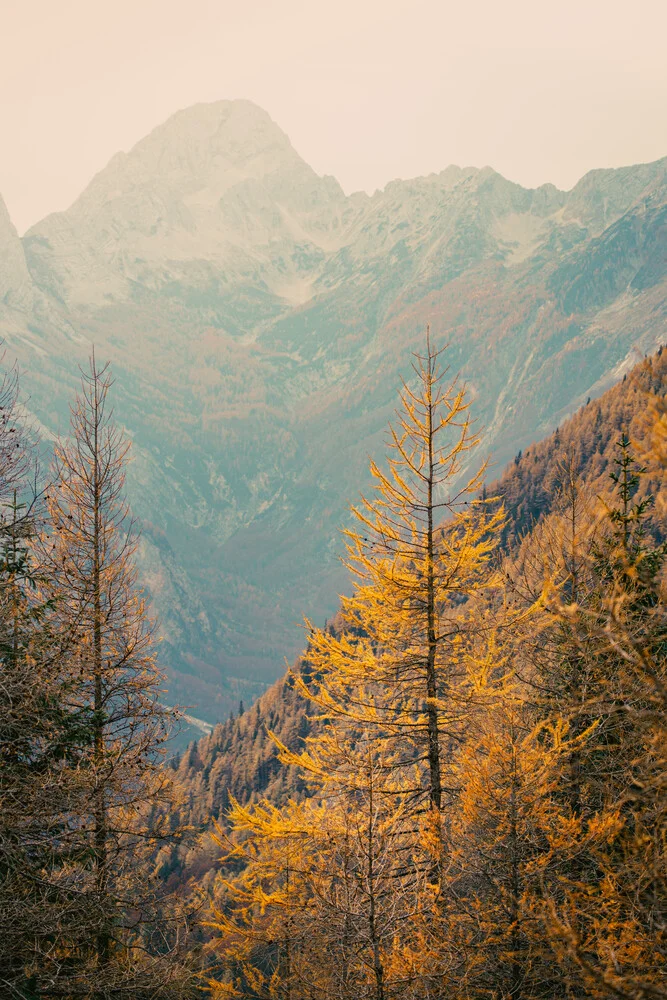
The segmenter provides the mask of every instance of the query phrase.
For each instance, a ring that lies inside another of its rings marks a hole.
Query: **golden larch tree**
[[[389,452],[386,470],[371,460],[374,492],[352,508],[359,527],[346,531],[347,563],[355,582],[352,596],[342,598],[343,634],[310,628],[308,660],[312,667],[309,679],[295,679],[302,693],[315,701],[326,714],[376,728],[378,739],[393,747],[395,766],[420,764],[420,778],[411,791],[425,813],[430,811],[437,828],[449,787],[444,774],[448,754],[459,733],[464,706],[457,700],[458,646],[463,627],[462,603],[472,595],[493,582],[492,558],[504,520],[503,512],[478,496],[487,466],[482,462],[475,471],[475,450],[480,438],[472,426],[466,389],[457,378],[447,381],[449,369],[441,365],[442,351],[434,349],[427,329],[425,353],[415,355],[413,385],[403,382],[396,425],[390,427]]]

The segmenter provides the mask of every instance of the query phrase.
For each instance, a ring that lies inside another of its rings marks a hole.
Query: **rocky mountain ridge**
[[[134,440],[129,485],[132,504],[144,527],[142,574],[162,620],[173,697],[213,723],[243,696],[252,699],[301,647],[300,617],[329,617],[346,582],[336,533],[350,502],[367,483],[367,455],[380,456],[397,386],[428,321],[438,339],[449,342],[450,365],[467,379],[484,432],[484,447],[499,465],[618,379],[638,358],[664,341],[667,323],[667,158],[652,164],[589,173],[568,193],[549,185],[527,191],[489,169],[449,167],[438,175],[393,183],[373,195],[345,195],[335,180],[314,173],[266,113],[248,102],[220,102],[182,110],[99,173],[70,209],[43,219],[20,240],[0,206],[0,332],[23,368],[28,407],[48,433],[66,429],[66,405],[91,342],[114,366],[117,416]]]

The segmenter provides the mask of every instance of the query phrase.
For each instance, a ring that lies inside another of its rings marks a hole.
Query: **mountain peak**
[[[126,157],[130,159],[145,158],[151,166],[156,154],[160,157],[160,169],[188,165],[193,168],[209,160],[219,158],[240,168],[247,167],[257,156],[272,160],[285,158],[301,162],[288,137],[263,109],[246,99],[197,104],[181,110],[170,117],[136,145]]]
[[[115,155],[68,210],[48,217],[27,233],[26,245],[33,267],[58,282],[68,300],[84,303],[127,297],[130,282],[146,285],[154,291],[166,284],[174,286],[186,278],[202,289],[242,274],[244,281],[260,267],[270,276],[274,260],[280,273],[275,280],[280,298],[305,257],[300,247],[310,247],[306,254],[317,261],[323,247],[336,240],[346,196],[333,177],[321,177],[296,153],[288,137],[262,108],[245,99],[193,105],[171,116],[127,152]]]
[[[76,215],[78,209],[87,214],[100,204],[149,185],[164,197],[182,198],[207,189],[219,196],[230,186],[247,179],[260,180],[277,172],[293,171],[315,175],[293,148],[288,137],[263,109],[246,99],[199,104],[180,110],[154,129],[126,153],[117,153],[105,168],[97,174],[69,211]]]

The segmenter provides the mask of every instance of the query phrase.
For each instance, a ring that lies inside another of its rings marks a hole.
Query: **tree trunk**
[[[94,727],[95,778],[96,782],[94,818],[95,826],[94,834],[95,846],[96,884],[100,906],[104,913],[101,926],[97,936],[97,957],[99,966],[103,967],[108,964],[110,956],[110,935],[107,923],[106,907],[104,903],[108,882],[108,868],[106,798],[105,780],[102,773],[104,757],[104,739],[105,735],[103,677],[101,575],[101,505],[99,475],[99,411],[98,388],[96,382],[94,386],[93,441],[94,446],[93,465],[93,587],[94,621],[93,626]]]

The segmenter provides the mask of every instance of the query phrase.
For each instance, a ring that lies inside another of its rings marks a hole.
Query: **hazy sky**
[[[382,188],[389,180],[441,170],[450,163],[492,166],[525,186],[551,181],[567,189],[589,168],[646,161],[667,155],[667,1],[653,0],[347,0],[0,0],[0,191],[20,232],[50,211],[66,207],[118,149],[127,149],[174,111],[200,101],[245,97],[263,106],[289,135],[296,149],[319,173],[334,173],[346,190]]]

